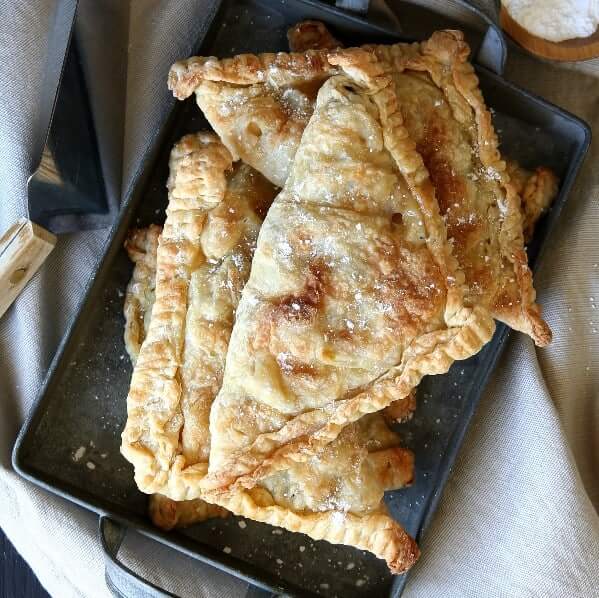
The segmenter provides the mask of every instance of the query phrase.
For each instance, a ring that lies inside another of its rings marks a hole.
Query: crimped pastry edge
[[[161,226],[153,224],[146,228],[130,230],[125,241],[124,246],[130,259],[134,264],[133,274],[127,286],[123,310],[125,324],[123,336],[127,352],[133,365],[135,365],[145,334],[145,315],[148,308],[143,292],[145,288],[141,288],[142,282],[146,287],[154,283],[156,270],[156,256],[159,239],[162,230]]]
[[[134,465],[136,485],[145,493],[164,492],[164,487],[172,485],[179,488],[193,480],[197,483],[207,469],[207,463],[198,463],[186,468],[185,476],[173,475],[182,472],[184,457],[177,455],[181,414],[171,417],[161,428],[154,420],[157,414],[145,412],[148,395],[159,386],[160,395],[169,405],[179,402],[181,390],[178,374],[184,335],[165,334],[171,327],[184,330],[187,307],[187,291],[191,276],[184,264],[193,264],[198,250],[193,249],[190,238],[198,238],[204,226],[206,210],[223,198],[226,186],[225,173],[233,164],[230,154],[214,134],[200,133],[183,137],[171,151],[171,159],[175,160],[196,151],[200,152],[201,170],[198,174],[198,206],[189,206],[187,201],[173,196],[173,170],[169,178],[169,206],[156,257],[156,295],[150,326],[136,363],[127,399],[127,421],[122,434],[121,453]],[[146,445],[148,436],[158,448],[153,453]]]
[[[492,123],[491,112],[487,109],[473,66],[468,62],[469,48],[461,31],[447,30],[434,33],[429,40],[422,43],[422,52],[401,63],[403,68],[428,72],[435,84],[444,91],[446,98],[453,110],[458,110],[453,89],[466,101],[474,113],[477,129],[480,160],[483,165],[497,173],[498,180],[506,195],[505,214],[500,236],[503,254],[512,263],[521,298],[519,306],[492,308],[493,316],[513,328],[529,335],[537,345],[542,347],[551,343],[552,331],[541,316],[540,307],[535,303],[536,295],[524,245],[522,215],[520,209],[520,199],[514,186],[511,182],[498,148],[498,139]]]
[[[261,489],[254,489],[250,491],[239,491],[234,494],[220,497],[219,504],[235,514],[247,517],[253,520],[284,528],[293,532],[303,533],[316,540],[325,540],[332,543],[349,545],[358,549],[367,550],[385,561],[393,574],[402,574],[414,565],[420,554],[417,544],[394,519],[389,516],[384,508],[379,511],[361,516],[336,511],[297,513],[290,509],[273,504],[268,504],[269,493]],[[264,503],[258,504],[257,499]]]

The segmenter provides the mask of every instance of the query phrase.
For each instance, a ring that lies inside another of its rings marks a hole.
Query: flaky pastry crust
[[[413,454],[399,447],[399,438],[384,425],[381,417],[373,414],[347,427],[339,438],[328,446],[319,457],[308,464],[301,464],[265,482],[264,488],[270,488],[270,501],[279,505],[281,514],[286,507],[296,513],[308,510],[320,513],[322,535],[322,520],[326,518],[342,520],[349,509],[357,516],[364,516],[376,510],[379,521],[384,511],[382,496],[384,491],[398,489],[410,483],[413,475]],[[125,244],[128,254],[135,265],[125,301],[125,336],[134,337],[136,342],[129,345],[131,361],[135,362],[146,333],[154,300],[158,238],[162,227],[154,225],[147,228],[131,230]],[[213,517],[226,517],[227,509],[206,502],[200,498],[177,501],[161,494],[153,494],[149,500],[149,515],[155,525],[166,530],[189,526]],[[405,419],[406,413],[399,413],[401,408],[413,409],[415,403],[411,400],[395,402],[389,409],[395,409],[395,413],[384,413],[389,422]],[[140,317],[141,311],[135,307],[139,297],[143,301],[145,318]],[[251,514],[260,521],[265,517],[254,509]],[[387,523],[386,528],[391,529],[397,525]],[[394,537],[404,537],[398,530]]]
[[[134,366],[151,321],[151,312],[155,299],[155,293],[157,250],[162,227],[154,224],[146,228],[130,230],[125,243],[125,248],[134,266],[132,276],[127,288],[124,305],[125,327],[124,337],[127,352]],[[226,509],[206,502],[199,498],[185,501],[175,501],[161,494],[152,494],[149,500],[148,512],[153,524],[167,531],[176,527],[185,527],[215,517],[224,517],[227,513]]]
[[[291,52],[304,52],[315,49],[325,49],[330,50],[342,47],[342,44],[336,39],[322,22],[313,20],[306,20],[296,24],[287,31],[287,35],[289,46]]]
[[[532,238],[537,221],[548,209],[557,195],[559,188],[559,180],[551,169],[544,167],[538,167],[534,171],[530,171],[520,166],[517,162],[507,160],[506,166],[510,179],[521,199],[521,211],[523,222],[524,241],[529,242]]]
[[[436,32],[430,39],[422,43],[419,52],[408,57],[394,46],[375,46],[376,54],[393,65],[395,86],[408,133],[415,143],[437,191],[437,198],[459,261],[466,275],[468,305],[483,304],[499,320],[531,336],[537,345],[544,346],[551,341],[551,331],[541,317],[524,247],[520,199],[499,153],[497,137],[492,125],[491,115],[485,105],[473,67],[468,61],[469,49],[460,31]]]

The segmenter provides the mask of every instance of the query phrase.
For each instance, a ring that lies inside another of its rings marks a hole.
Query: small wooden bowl
[[[500,11],[500,24],[503,30],[515,41],[531,53],[544,58],[559,61],[580,61],[599,57],[599,30],[589,37],[566,40],[559,43],[548,41],[533,35],[521,26],[511,17],[503,5]]]

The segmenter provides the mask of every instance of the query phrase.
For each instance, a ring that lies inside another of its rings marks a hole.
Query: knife
[[[50,32],[47,63],[40,101],[39,120],[34,125],[34,138],[38,140],[33,152],[38,166],[28,180],[28,217],[18,220],[0,238],[0,317],[2,316],[45,260],[56,244],[56,234],[71,232],[82,229],[81,215],[106,213],[108,209],[97,142],[76,41],[73,32],[79,0],[61,0],[57,4]]]

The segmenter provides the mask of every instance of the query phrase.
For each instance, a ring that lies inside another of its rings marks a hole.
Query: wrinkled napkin
[[[599,355],[599,205],[599,140],[595,140],[535,278],[543,313],[554,331],[554,342],[546,349],[536,349],[529,339],[514,333],[473,420],[432,524],[422,543],[422,557],[410,576],[405,597],[555,596],[576,597],[599,596]],[[108,596],[96,516],[19,478],[11,469],[10,453],[19,428],[33,403],[46,370],[69,321],[74,317],[107,237],[107,229],[62,236],[47,262],[0,322],[0,525],[51,595],[63,598]],[[0,232],[26,213],[26,180],[33,168],[31,123],[36,118],[53,3],[36,0],[0,1]],[[133,1],[129,21],[129,48],[122,186],[125,190],[169,99],[164,75],[177,54],[177,32],[202,16],[202,1]],[[128,535],[119,556],[147,579],[181,596],[239,597],[245,594],[247,584],[133,533]],[[579,115],[599,131],[599,61],[578,65],[548,64],[510,47],[506,78]]]

